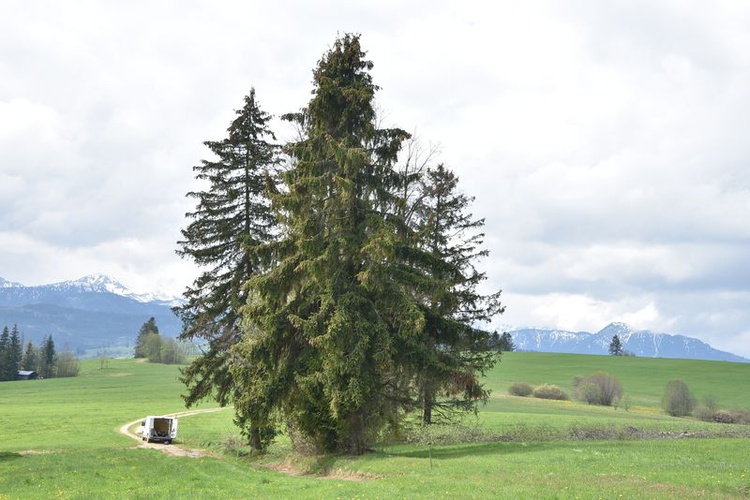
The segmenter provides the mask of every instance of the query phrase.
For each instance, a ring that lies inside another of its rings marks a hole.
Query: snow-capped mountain
[[[607,354],[610,343],[614,335],[618,336],[625,351],[641,357],[655,357],[744,362],[750,362],[749,360],[733,354],[715,349],[709,345],[697,339],[680,335],[672,335],[664,333],[657,333],[645,330],[639,331],[634,330],[625,323],[612,323],[595,334],[584,332],[573,332],[547,329],[529,328],[510,330],[516,350],[527,351],[591,354]]]
[[[24,286],[18,283],[8,281],[1,277],[0,278],[0,288],[10,288],[21,287]]]
[[[158,302],[162,302],[173,306],[181,304],[181,299],[163,294],[152,293],[138,294],[132,291],[118,281],[106,275],[100,274],[93,274],[81,278],[77,280],[55,283],[45,286],[51,289],[63,291],[98,292],[107,292],[125,297],[128,297],[143,303]]]
[[[183,302],[178,298],[152,294],[136,294],[118,281],[105,275],[98,274],[84,277],[80,279],[38,286],[26,286],[0,278],[0,326],[18,324],[19,330],[26,340],[40,341],[45,335],[52,335],[56,343],[62,346],[67,345],[72,349],[97,348],[107,346],[125,346],[132,345],[141,325],[153,316],[161,333],[173,337],[179,334],[182,325],[172,311],[172,307]]]

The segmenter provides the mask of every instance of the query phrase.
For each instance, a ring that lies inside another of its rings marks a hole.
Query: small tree
[[[42,377],[47,378],[53,377],[55,374],[56,352],[54,342],[51,336],[44,338],[42,344],[39,363],[39,372]]]
[[[186,358],[181,345],[174,339],[166,338],[167,339],[162,339],[160,353],[161,362],[165,364],[184,364]]]
[[[159,334],[159,330],[154,317],[152,317],[142,325],[137,336],[134,352],[134,358],[144,358],[148,357],[148,353],[146,351],[146,339],[149,334]]]
[[[513,341],[512,336],[509,332],[503,332],[500,336],[497,344],[499,349],[504,352],[510,352],[514,351],[516,347]]]
[[[22,357],[21,365],[21,369],[31,371],[37,370],[38,366],[39,358],[39,350],[32,341],[28,341]]]
[[[153,363],[157,363],[161,362],[162,337],[158,333],[150,332],[143,338],[143,352],[148,361]]]
[[[672,380],[667,384],[662,401],[662,406],[666,413],[673,416],[685,416],[691,414],[695,405],[695,401],[691,394],[687,385],[681,380]]]
[[[602,372],[598,372],[579,380],[574,381],[578,398],[583,400],[590,404],[608,406],[615,404],[621,399],[622,395],[621,383],[609,373]]]
[[[10,335],[7,326],[5,326],[0,337],[0,381],[6,381],[15,379],[15,374],[13,374],[13,378],[10,378],[11,367],[10,364]]]
[[[57,356],[57,368],[56,377],[74,377],[78,375],[80,370],[80,364],[76,354],[66,348]]]
[[[609,346],[609,354],[615,356],[622,356],[624,353],[623,347],[621,342],[619,336],[615,334],[612,339]]]

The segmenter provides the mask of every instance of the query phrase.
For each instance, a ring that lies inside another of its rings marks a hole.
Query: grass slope
[[[325,481],[313,475],[299,477],[266,469],[268,465],[286,469],[289,444],[282,439],[265,459],[253,461],[221,452],[227,442],[239,441],[230,410],[182,418],[178,442],[215,451],[216,456],[197,459],[170,457],[156,450],[137,449],[134,442],[116,432],[121,425],[149,414],[169,413],[183,410],[177,367],[139,363],[132,360],[114,360],[103,370],[98,361],[85,362],[79,378],[0,383],[0,498],[409,498],[438,496],[448,498],[542,498],[615,497],[639,498],[746,497],[750,492],[750,465],[747,458],[748,439],[731,438],[635,440],[574,440],[568,436],[572,428],[638,427],[674,432],[705,430],[717,433],[734,427],[666,417],[656,408],[667,380],[683,378],[698,397],[712,394],[722,407],[747,407],[745,384],[750,374],[750,365],[711,362],[526,353],[508,353],[486,379],[494,395],[478,418],[467,418],[465,428],[511,436],[514,441],[432,446],[423,443],[382,446],[377,452],[360,458],[334,457],[300,459],[292,465],[329,474]],[[554,402],[507,396],[507,386],[514,381],[557,384],[569,390],[572,377],[605,370],[618,377],[633,404],[629,411],[593,407],[573,402]]]

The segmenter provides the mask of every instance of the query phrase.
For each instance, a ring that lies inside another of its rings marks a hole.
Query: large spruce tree
[[[423,423],[432,423],[434,411],[449,419],[455,411],[475,410],[477,401],[486,399],[488,395],[477,378],[494,365],[498,352],[491,348],[492,333],[478,327],[504,311],[499,299],[500,292],[484,295],[477,291],[478,286],[487,276],[476,269],[475,262],[488,254],[482,247],[484,234],[480,232],[485,220],[472,218],[470,207],[473,200],[459,191],[457,177],[442,164],[426,170],[420,180],[420,195],[416,204],[414,223],[418,242],[428,258],[421,259],[428,271],[429,280],[424,299],[424,312],[427,322],[420,338],[418,383]]]
[[[287,146],[294,165],[283,178],[286,189],[275,198],[284,237],[275,248],[278,265],[270,271],[250,280],[251,300],[246,313],[247,337],[235,352],[242,361],[232,365],[237,378],[243,383],[237,407],[240,421],[268,425],[275,409],[282,413],[298,446],[303,442],[321,451],[338,451],[357,454],[364,452],[391,411],[388,386],[393,380],[396,337],[413,335],[422,328],[423,319],[413,300],[384,270],[394,253],[394,226],[388,211],[397,177],[393,167],[402,141],[409,135],[400,129],[377,129],[373,104],[376,89],[369,72],[373,64],[365,59],[357,36],[346,35],[337,41],[315,68],[313,98],[303,112],[289,117],[300,125],[304,138]]]
[[[256,99],[255,89],[251,89],[228,129],[228,135],[224,140],[204,142],[214,157],[193,168],[197,179],[207,184],[205,190],[188,193],[197,201],[196,210],[185,215],[192,221],[182,232],[183,240],[179,242],[178,254],[200,265],[202,273],[185,292],[186,304],[175,309],[183,322],[182,340],[195,341],[206,348],[183,372],[183,380],[189,389],[185,398],[188,406],[212,394],[222,405],[230,402],[233,395],[233,383],[227,367],[228,350],[240,337],[240,309],[247,299],[242,285],[250,278],[265,267],[256,251],[258,246],[272,239],[274,223],[266,193],[273,181],[279,160],[278,149],[274,144],[275,138],[269,127],[271,116],[261,109]]]
[[[397,169],[398,154],[409,134],[399,128],[379,129],[373,101],[378,87],[372,82],[371,67],[356,35],[344,35],[326,52],[313,72],[313,97],[302,111],[284,116],[297,125],[301,137],[284,147],[289,163],[277,178],[262,171],[276,166],[275,150],[261,138],[272,137],[266,126],[267,115],[245,112],[263,133],[239,147],[230,139],[221,143],[206,143],[221,160],[196,167],[200,178],[211,182],[211,190],[192,194],[200,200],[179,252],[208,268],[186,295],[188,303],[178,310],[184,322],[183,338],[204,340],[207,350],[182,373],[189,388],[188,405],[211,394],[222,404],[234,401],[236,421],[254,449],[263,449],[279,425],[285,424],[295,446],[321,452],[364,453],[385,425],[398,423],[406,413],[420,408],[429,424],[434,408],[448,417],[455,408],[467,409],[486,396],[478,378],[496,359],[489,346],[490,335],[476,326],[502,310],[498,294],[482,295],[476,289],[485,276],[474,268],[474,261],[487,253],[481,249],[481,220],[473,220],[468,211],[471,199],[459,194],[455,176],[442,167],[428,171],[411,159],[408,168]],[[236,165],[249,165],[245,171],[246,203],[243,213],[231,180],[241,175]],[[246,163],[238,162],[233,149],[263,144],[265,153]]]

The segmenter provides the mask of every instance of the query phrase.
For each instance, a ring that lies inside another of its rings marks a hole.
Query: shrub
[[[704,398],[702,404],[696,408],[693,412],[693,416],[698,419],[705,422],[711,422],[715,421],[715,415],[718,409],[718,405],[714,396],[709,395]]]
[[[733,409],[731,410],[717,410],[714,416],[714,421],[720,423],[746,424],[750,424],[750,412],[743,409]]]
[[[57,377],[74,377],[78,376],[80,369],[80,364],[76,355],[67,348],[58,355],[57,364]]]
[[[716,410],[713,414],[712,421],[719,423],[726,423],[728,424],[735,423],[732,413],[726,410]]]
[[[567,400],[568,398],[567,394],[561,389],[558,386],[549,384],[543,384],[533,389],[533,396],[537,398],[543,399],[560,400]]]
[[[662,406],[666,413],[673,416],[685,416],[691,414],[695,405],[695,402],[686,384],[681,380],[673,380],[668,383],[665,389],[664,395],[662,399]]]
[[[529,384],[524,382],[515,382],[510,385],[509,390],[509,394],[516,396],[526,397],[531,395],[533,391],[533,387]]]
[[[738,424],[746,424],[744,425],[750,424],[750,412],[744,409],[735,409],[730,411],[734,418],[734,422]]]
[[[609,406],[617,404],[622,396],[621,382],[610,374],[603,372],[598,372],[583,378],[574,378],[574,387],[576,387],[576,396],[590,404]]]
[[[705,405],[700,405],[693,411],[693,416],[698,419],[705,422],[712,422],[714,421],[717,410],[711,408]]]

